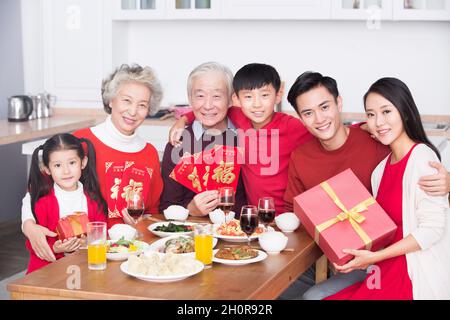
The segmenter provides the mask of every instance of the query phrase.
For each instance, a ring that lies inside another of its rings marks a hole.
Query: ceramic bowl
[[[271,232],[266,232],[260,235],[258,239],[260,245],[262,249],[266,251],[269,254],[277,254],[286,248],[288,240],[288,237],[281,232],[275,231],[269,231]]]
[[[215,209],[209,213],[210,220],[211,220],[213,224],[221,224],[225,222],[231,221],[235,216],[235,212],[231,211],[226,215],[225,214],[223,210],[219,209]]]
[[[181,206],[177,205],[172,205],[163,211],[165,219],[167,220],[171,220],[184,221],[188,218],[189,214],[189,210]]]
[[[108,234],[111,240],[118,240],[123,237],[127,240],[133,240],[135,239],[137,234],[137,230],[134,228],[126,224],[116,224],[108,230]]]
[[[292,212],[287,212],[280,215],[279,215],[275,218],[275,222],[278,228],[284,232],[287,233],[292,232],[297,229],[300,225],[300,219]]]

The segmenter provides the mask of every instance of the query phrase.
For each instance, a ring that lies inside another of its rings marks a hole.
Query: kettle
[[[30,115],[28,119],[30,120],[48,117],[52,116],[52,107],[54,106],[56,99],[56,97],[51,95],[47,93],[39,93],[38,95],[32,96],[31,97],[33,104],[33,111],[31,115]]]
[[[8,121],[15,122],[28,120],[33,111],[33,100],[28,96],[22,95],[12,96],[12,97],[8,98]]]

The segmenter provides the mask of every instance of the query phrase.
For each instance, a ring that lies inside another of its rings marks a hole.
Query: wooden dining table
[[[152,299],[187,300],[222,300],[275,299],[294,281],[318,259],[322,256],[322,252],[302,226],[295,231],[286,235],[288,239],[287,250],[275,255],[269,255],[265,260],[247,265],[235,266],[213,263],[212,267],[184,280],[164,283],[148,282],[127,275],[119,269],[122,262],[108,261],[106,270],[100,271],[89,270],[87,260],[87,250],[80,250],[65,257],[47,266],[8,284],[7,288],[11,295],[11,299],[98,299],[105,300],[118,299],[123,300]],[[141,221],[137,225],[137,229],[142,235],[140,240],[151,243],[161,238],[152,234],[147,228],[151,224],[164,219],[163,215],[154,215],[149,218]],[[206,223],[206,219],[192,217],[190,221]],[[219,248],[230,243],[219,240],[217,246]],[[252,246],[258,246],[258,241],[253,241]]]

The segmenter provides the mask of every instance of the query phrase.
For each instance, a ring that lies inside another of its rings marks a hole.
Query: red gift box
[[[330,261],[342,265],[352,259],[352,255],[343,253],[342,249],[352,249],[377,251],[391,242],[394,236],[397,227],[356,176],[350,168],[313,188],[299,195],[294,198],[294,212],[298,215],[306,230],[311,235]]]
[[[73,237],[80,237],[87,234],[87,223],[89,222],[87,214],[83,212],[75,212],[75,213],[59,220],[56,231],[60,240],[62,240]]]

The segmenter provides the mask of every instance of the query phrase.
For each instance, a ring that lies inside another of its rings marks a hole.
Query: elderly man
[[[213,190],[202,192],[197,194],[169,177],[171,173],[183,154],[187,153],[192,154],[209,150],[217,145],[237,146],[237,137],[234,126],[227,117],[227,110],[231,103],[233,74],[226,66],[213,62],[208,62],[197,67],[189,74],[187,85],[188,97],[194,113],[196,120],[183,131],[182,144],[174,148],[169,142],[166,146],[162,163],[162,175],[164,183],[164,187],[160,202],[160,212],[170,205],[175,204],[186,207],[192,216],[204,216],[217,207],[219,203],[218,190]],[[236,191],[234,212],[239,215],[241,206],[246,202],[244,185],[240,177]]]

